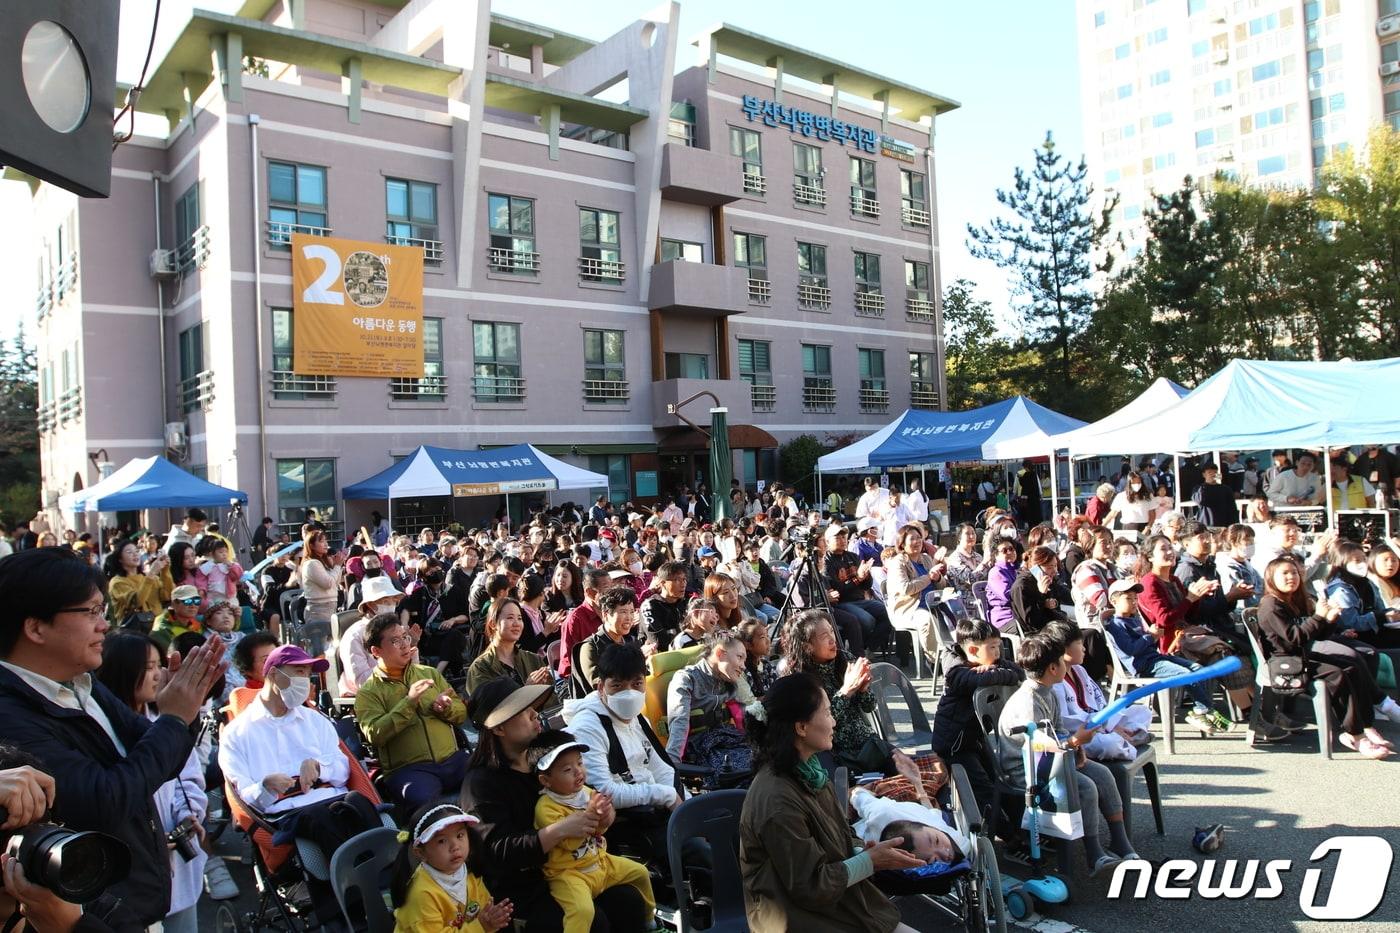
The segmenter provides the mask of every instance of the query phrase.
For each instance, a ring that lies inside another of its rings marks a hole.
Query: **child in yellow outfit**
[[[544,789],[535,807],[535,828],[540,829],[561,821],[579,811],[588,810],[599,816],[598,826],[594,835],[562,839],[547,855],[543,870],[552,895],[564,912],[563,933],[588,933],[594,920],[594,900],[607,889],[620,884],[627,884],[636,888],[647,905],[649,923],[654,918],[655,902],[648,869],[638,862],[608,853],[603,835],[615,817],[609,795],[599,794],[586,785],[582,753],[588,748],[565,733],[555,733],[562,743],[538,749],[534,767]]]
[[[395,933],[494,933],[509,926],[513,907],[509,900],[494,902],[479,874],[469,869],[469,861],[475,868],[482,850],[473,851],[471,826],[481,821],[452,804],[438,803],[421,808],[410,824],[414,829],[398,834],[402,847],[391,879],[391,895],[395,910]]]

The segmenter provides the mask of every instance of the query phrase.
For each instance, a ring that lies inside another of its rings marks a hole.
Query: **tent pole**
[[[392,508],[392,496],[388,496],[386,500],[387,502],[388,520],[390,528],[390,533],[392,537],[394,526]]]
[[[1327,530],[1335,529],[1335,517],[1333,505],[1333,481],[1332,468],[1329,447],[1323,446],[1322,451],[1326,488],[1324,502],[1327,520]]]
[[[1180,453],[1173,453],[1173,480],[1175,492],[1175,507],[1179,511],[1182,504],[1182,498],[1180,460]]]
[[[1051,521],[1052,527],[1058,528],[1058,493],[1056,452],[1052,449],[1049,456],[1050,466],[1050,486],[1052,505],[1052,514]]]
[[[815,470],[816,490],[816,500],[815,507],[820,515],[823,507],[824,499],[822,493],[822,475],[820,469]]]

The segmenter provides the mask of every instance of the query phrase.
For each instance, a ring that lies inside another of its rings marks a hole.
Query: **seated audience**
[[[718,629],[705,639],[705,652],[698,660],[672,675],[667,692],[667,751],[673,760],[705,765],[715,770],[746,771],[751,757],[741,726],[743,707],[754,701],[745,678],[745,646],[731,630]]]

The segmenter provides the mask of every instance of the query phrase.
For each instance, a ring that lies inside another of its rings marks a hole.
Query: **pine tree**
[[[1110,214],[1117,202],[1116,196],[1105,205],[1097,221],[1090,210],[1093,187],[1086,182],[1087,166],[1083,159],[1072,165],[1056,149],[1050,132],[1035,153],[1035,166],[1029,173],[1017,167],[1011,190],[997,190],[998,201],[1012,212],[1012,219],[997,217],[986,227],[968,226],[969,248],[974,256],[990,260],[1011,273],[1028,335],[1045,357],[1056,359],[1059,388],[1069,393],[1072,382],[1072,352],[1074,341],[1088,323],[1094,302],[1090,288],[1095,251],[1107,245]]]
[[[7,526],[32,516],[40,504],[40,468],[37,417],[38,392],[36,355],[21,326],[15,337],[6,342],[0,342],[0,518]]]

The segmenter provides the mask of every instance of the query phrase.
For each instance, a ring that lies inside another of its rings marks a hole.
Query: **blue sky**
[[[972,259],[966,250],[966,223],[983,224],[998,211],[995,189],[1009,185],[1016,165],[1028,165],[1046,130],[1053,130],[1060,150],[1075,159],[1082,152],[1073,0],[926,0],[922,2],[840,3],[829,0],[682,0],[681,38],[685,42],[711,23],[725,21],[912,84],[961,102],[963,108],[940,119],[937,146],[943,277],[945,285],[958,277],[971,278],[1000,314],[1009,303],[1003,275],[990,264]],[[604,39],[655,5],[650,1],[494,0],[494,11],[595,39]],[[123,0],[118,79],[135,82],[148,39],[153,0]],[[28,226],[14,225],[0,232],[0,255],[9,257],[20,281],[28,281],[35,266]],[[185,19],[192,0],[164,0],[155,56],[157,62]],[[0,210],[7,216],[26,216],[27,190],[18,183],[0,182]],[[197,5],[222,12],[237,9],[238,0],[201,0]],[[9,333],[18,319],[14,311],[0,316],[0,333]],[[32,306],[25,300],[18,305],[32,320]]]

